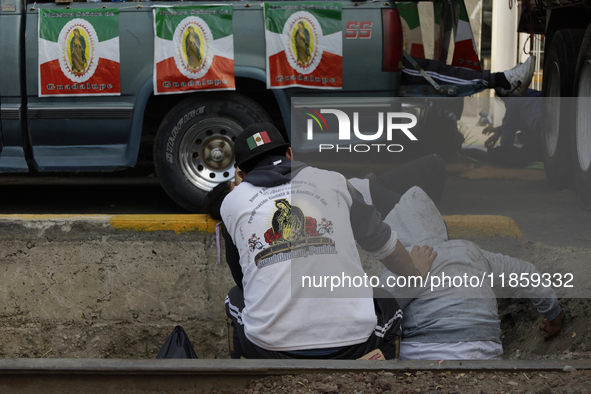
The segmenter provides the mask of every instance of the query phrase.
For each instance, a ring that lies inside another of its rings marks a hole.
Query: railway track
[[[591,370],[591,360],[509,360],[487,361],[367,361],[301,360],[227,360],[215,359],[181,360],[101,359],[0,359],[0,394],[36,394],[71,393],[100,394],[117,393],[206,393],[216,390],[220,392],[232,392],[243,389],[251,379],[279,375],[354,373],[389,371],[394,373],[401,372],[431,371],[438,373],[447,371],[458,372],[467,371],[490,372],[550,372],[563,371],[567,365],[578,370]]]

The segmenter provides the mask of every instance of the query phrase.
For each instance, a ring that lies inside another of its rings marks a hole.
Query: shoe
[[[498,95],[504,97],[508,97],[514,95],[520,97],[524,96],[532,80],[535,69],[535,56],[530,56],[525,62],[520,64],[509,70],[504,71],[505,76],[511,85],[510,91],[499,87],[495,89]]]

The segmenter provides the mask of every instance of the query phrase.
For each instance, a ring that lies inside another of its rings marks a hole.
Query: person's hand
[[[419,248],[416,244],[411,251],[410,256],[416,269],[419,271],[420,275],[424,278],[430,270],[433,262],[437,255],[433,248],[425,245]]]
[[[485,145],[486,148],[492,148],[496,144],[500,137],[500,133],[497,133],[496,131],[486,140]]]
[[[550,339],[557,335],[560,332],[564,318],[564,314],[561,310],[561,312],[554,320],[550,321],[547,319],[545,317],[539,327],[540,331],[546,332],[542,339],[545,341]]]
[[[481,132],[485,135],[490,135],[490,137],[486,140],[485,145],[486,148],[492,148],[498,141],[501,135],[500,131],[496,128],[491,126],[488,126]]]

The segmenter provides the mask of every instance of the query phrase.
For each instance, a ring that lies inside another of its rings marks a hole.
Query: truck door
[[[28,168],[24,153],[24,131],[22,119],[23,101],[22,89],[23,65],[21,58],[24,32],[23,19],[24,2],[17,0],[0,0],[1,5],[0,12],[0,136],[0,172],[27,172]]]
[[[120,3],[79,3],[63,4],[46,3],[27,8],[26,36],[27,112],[30,141],[34,166],[40,171],[109,171],[134,166],[137,159],[137,147],[132,146],[132,133],[140,132],[144,112],[134,112],[137,96],[147,90],[146,98],[150,94],[153,63],[153,27],[151,6],[139,11],[136,7],[120,9]],[[113,81],[103,84],[97,83],[98,74],[102,81]]]

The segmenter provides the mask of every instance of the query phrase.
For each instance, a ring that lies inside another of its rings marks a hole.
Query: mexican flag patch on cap
[[[257,147],[271,142],[268,136],[266,131],[262,131],[262,132],[257,133],[247,139],[247,143],[250,149],[251,150]]]

